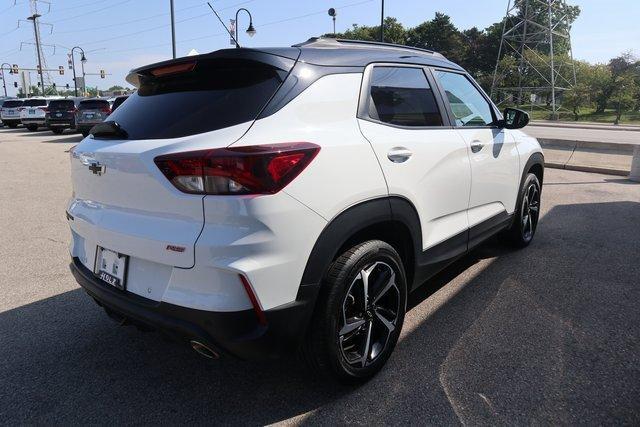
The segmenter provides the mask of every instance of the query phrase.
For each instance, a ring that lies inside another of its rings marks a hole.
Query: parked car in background
[[[34,98],[25,99],[20,112],[20,122],[30,131],[36,131],[41,126],[45,126],[46,122],[46,113],[48,109],[48,105],[51,99],[43,98]]]
[[[52,100],[49,104],[45,117],[46,123],[46,127],[54,133],[59,134],[63,133],[65,129],[76,129],[75,117],[79,103],[84,99],[82,98],[66,98],[64,99]]]
[[[75,116],[77,129],[82,135],[86,137],[93,126],[101,122],[110,115],[111,109],[109,101],[106,99],[93,98],[95,99],[86,99],[81,101],[78,106]]]
[[[116,97],[112,104],[111,110],[114,111],[130,96],[127,95],[123,95],[125,96],[120,96]]]
[[[507,107],[503,114],[463,68],[432,51],[385,44],[331,39],[317,39],[287,48],[230,49],[157,63],[133,70],[126,80],[139,90],[73,149],[70,157],[73,192],[65,213],[71,230],[72,273],[88,294],[120,323],[168,331],[208,358],[228,353],[247,359],[268,359],[301,351],[311,368],[349,383],[365,381],[382,368],[393,351],[402,328],[409,295],[440,270],[498,232],[516,247],[525,247],[533,240],[538,222],[544,163],[540,144],[519,130],[528,123],[528,113]]]
[[[0,111],[0,118],[3,124],[11,128],[15,128],[21,123],[20,118],[20,108],[23,104],[24,101],[20,99],[8,99],[3,102]]]

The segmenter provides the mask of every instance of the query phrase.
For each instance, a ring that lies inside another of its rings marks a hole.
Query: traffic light
[[[53,81],[52,86],[55,90],[56,86],[56,83],[54,82]]]
[[[57,67],[59,68],[59,73],[60,75],[64,75],[64,67],[62,66]]]
[[[68,54],[68,69],[73,69],[72,54]]]
[[[19,70],[19,68],[17,64],[13,64],[12,66],[11,73],[14,74],[18,74]]]
[[[38,74],[42,74],[42,71],[40,65],[37,65],[37,72]]]
[[[14,87],[17,88],[18,88],[18,83],[16,82],[14,82]]]
[[[69,90],[70,86],[67,82],[66,87],[67,90],[68,88]]]
[[[103,80],[105,77],[105,70],[100,70],[100,76]]]

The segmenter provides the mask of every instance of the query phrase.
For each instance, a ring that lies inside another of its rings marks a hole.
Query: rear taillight
[[[159,169],[174,186],[183,192],[195,194],[224,195],[273,194],[281,190],[303,171],[319,152],[320,147],[315,144],[304,142],[257,146],[235,147],[170,154],[157,157],[154,160]]]

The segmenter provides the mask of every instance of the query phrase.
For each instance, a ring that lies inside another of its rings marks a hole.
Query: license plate
[[[55,116],[59,118],[62,117],[62,113],[56,113]]]
[[[29,113],[30,115],[35,114],[35,109],[29,109]]]
[[[94,272],[99,279],[112,286],[122,290],[126,290],[126,277],[128,261],[128,256],[97,246],[96,263]]]
[[[86,119],[92,119],[94,118],[94,114],[85,114],[84,117]]]

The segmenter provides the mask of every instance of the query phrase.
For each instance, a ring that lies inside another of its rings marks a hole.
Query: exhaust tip
[[[219,359],[219,354],[206,345],[200,342],[195,340],[191,340],[190,342],[192,349],[202,356],[209,359]]]

